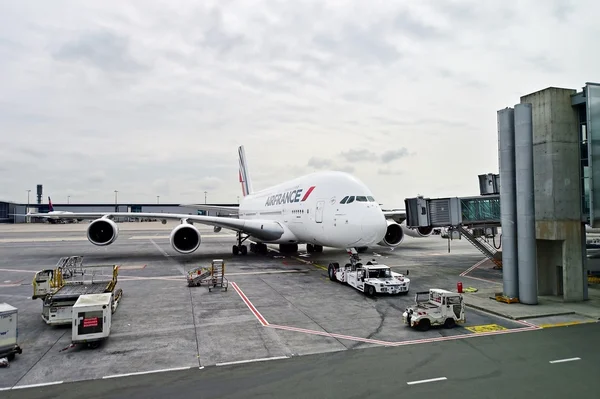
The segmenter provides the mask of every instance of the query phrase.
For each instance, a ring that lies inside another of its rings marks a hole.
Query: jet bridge
[[[502,265],[499,239],[497,244],[496,239],[500,225],[500,196],[498,192],[498,175],[488,174],[479,176],[481,196],[439,198],[434,199],[419,197],[405,199],[406,227],[429,227],[448,228],[448,239],[461,239],[463,236],[501,269]]]

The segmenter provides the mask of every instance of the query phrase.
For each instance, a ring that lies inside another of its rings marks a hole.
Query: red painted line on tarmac
[[[266,320],[254,306],[251,302],[245,295],[235,282],[232,282],[231,284],[235,290],[251,311],[263,326],[269,326],[269,324]]]

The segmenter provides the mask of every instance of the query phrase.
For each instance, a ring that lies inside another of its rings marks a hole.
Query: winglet
[[[243,196],[246,196],[253,193],[252,183],[250,178],[248,166],[245,153],[244,147],[243,145],[238,148],[239,160],[239,180],[241,184]]]

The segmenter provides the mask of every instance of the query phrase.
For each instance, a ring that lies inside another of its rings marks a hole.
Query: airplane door
[[[316,209],[315,220],[316,223],[322,223],[323,219],[323,209],[325,201],[318,201],[316,205]]]

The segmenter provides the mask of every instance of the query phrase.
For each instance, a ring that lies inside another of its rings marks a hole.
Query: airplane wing
[[[384,216],[388,219],[393,219],[396,223],[401,224],[407,219],[406,211],[402,209],[395,209],[393,210],[383,210]]]
[[[213,205],[191,204],[181,204],[178,206],[200,210],[213,211],[218,213],[219,215],[230,216],[238,216],[239,211],[239,207],[235,206],[219,206]]]
[[[58,219],[96,219],[101,218],[114,219],[114,217],[135,217],[152,218],[162,220],[178,220],[204,224],[228,229],[248,234],[254,237],[268,241],[276,239],[280,237],[284,234],[284,229],[278,222],[271,220],[246,220],[235,218],[182,214],[160,213],[124,212],[80,213],[74,212],[69,214],[57,214],[49,215],[45,213],[30,213],[22,216],[36,217]]]

